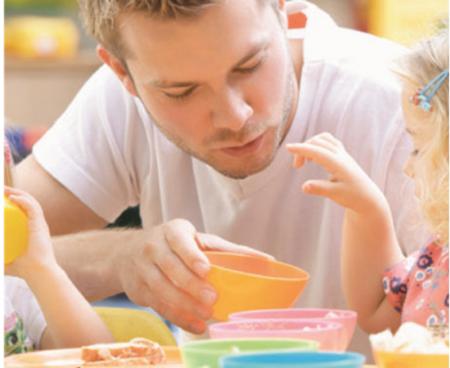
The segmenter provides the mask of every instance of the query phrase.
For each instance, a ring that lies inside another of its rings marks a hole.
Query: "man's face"
[[[125,45],[131,53],[126,62],[130,75],[134,82],[135,91],[162,132],[180,148],[213,167],[218,171],[233,178],[242,178],[260,171],[270,163],[291,122],[297,91],[296,79],[284,30],[273,7],[258,0],[227,0],[211,6],[198,16],[190,19],[164,20],[153,19],[141,12],[122,15],[120,19],[121,27],[120,31]]]

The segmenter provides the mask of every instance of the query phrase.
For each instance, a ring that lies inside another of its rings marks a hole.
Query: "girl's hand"
[[[307,194],[317,195],[326,197],[336,202],[345,208],[350,209],[360,214],[372,214],[374,209],[385,207],[386,201],[381,191],[351,156],[346,151],[342,143],[329,133],[322,133],[315,136],[303,143],[289,144],[287,146],[288,151],[294,155],[294,168],[300,168],[304,165],[306,161],[311,161],[323,167],[330,175],[329,180],[308,180],[303,184],[302,189]]]
[[[53,267],[57,265],[53,250],[48,227],[41,207],[37,201],[30,194],[18,189],[9,187],[5,187],[4,193],[11,201],[17,205],[27,214],[28,220],[28,226],[29,236],[28,247],[25,253],[16,259],[9,265],[4,268],[7,274],[20,277],[26,279],[32,275],[34,270],[39,267]]]

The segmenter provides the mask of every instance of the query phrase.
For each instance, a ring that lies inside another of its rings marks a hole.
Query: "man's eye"
[[[195,89],[195,87],[192,87],[179,94],[174,94],[166,92],[162,92],[168,97],[174,99],[182,99],[187,97],[192,94],[192,93]]]
[[[414,149],[411,153],[411,156],[417,156],[419,154],[419,150],[418,149]]]
[[[263,59],[260,59],[257,63],[252,65],[252,66],[244,68],[240,68],[236,69],[237,72],[243,74],[248,74],[253,72],[258,69],[261,65],[263,61]]]

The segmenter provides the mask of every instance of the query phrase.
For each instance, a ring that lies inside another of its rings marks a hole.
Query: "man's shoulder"
[[[394,42],[374,36],[370,34],[358,31],[344,28],[336,27],[332,33],[325,33],[321,35],[315,36],[307,43],[305,53],[307,62],[331,67],[335,70],[340,72],[343,76],[356,77],[361,77],[370,81],[377,81],[381,80],[385,85],[388,82],[393,82],[397,79],[392,71],[396,61],[405,55],[407,48]]]
[[[138,124],[144,126],[150,126],[149,122],[151,119],[138,97],[131,95],[123,85],[119,79],[108,66],[104,65],[97,69],[85,83],[76,96],[69,109],[77,114],[81,112],[86,120],[95,119],[98,123],[99,119],[104,124],[116,126],[116,125],[125,126]]]
[[[124,100],[130,99],[132,97],[125,88],[122,84],[119,79],[109,67],[105,65],[102,65],[96,70],[86,82],[82,88],[80,92],[89,93],[101,97],[107,96],[112,98],[115,97],[119,97]]]

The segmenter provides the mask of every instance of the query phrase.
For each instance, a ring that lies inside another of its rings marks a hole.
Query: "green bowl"
[[[181,352],[184,364],[186,368],[219,368],[219,359],[225,355],[236,354],[247,352],[291,350],[312,351],[316,351],[318,343],[314,341],[295,339],[269,339],[262,338],[258,339],[228,339],[200,340],[188,342],[181,346]]]

